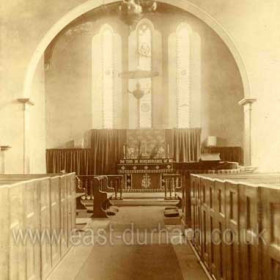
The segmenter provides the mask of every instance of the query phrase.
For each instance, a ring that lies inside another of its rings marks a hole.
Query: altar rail
[[[280,280],[280,174],[264,174],[252,173],[254,174],[218,175],[191,175],[191,226],[195,234],[192,240],[193,245],[196,251],[204,265],[213,279],[222,280],[232,279],[237,280],[249,279],[256,280]]]
[[[71,247],[70,239],[71,233],[75,227],[76,209],[75,174],[19,175],[0,175],[0,225],[1,229],[0,240],[0,271],[1,279],[46,279],[52,270],[59,262]]]

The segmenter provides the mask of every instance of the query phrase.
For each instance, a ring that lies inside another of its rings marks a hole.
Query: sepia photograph
[[[0,280],[280,280],[280,131],[280,0],[274,0],[0,0]]]

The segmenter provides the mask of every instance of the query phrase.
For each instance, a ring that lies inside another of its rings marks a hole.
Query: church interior
[[[0,249],[0,279],[11,280],[56,280],[65,279],[88,280],[172,279],[185,280],[280,280],[280,133],[275,129],[280,126],[279,109],[280,105],[279,82],[280,56],[280,2],[276,0],[237,0],[233,1],[207,0],[47,0],[13,0],[0,6]]]

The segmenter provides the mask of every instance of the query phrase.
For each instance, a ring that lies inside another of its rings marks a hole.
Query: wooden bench
[[[280,174],[268,174],[254,173],[250,174],[223,175],[215,174],[193,175],[191,177],[191,225],[193,230],[200,234],[194,236],[192,243],[200,258],[210,275],[215,279],[256,279],[260,280],[265,279],[280,279],[280,250],[279,246],[280,224]],[[264,229],[264,239],[259,235]],[[216,237],[220,242],[214,242]],[[216,236],[213,232],[217,232]]]
[[[82,198],[82,202],[88,209],[93,208],[93,218],[106,218],[111,215],[115,214],[116,210],[115,212],[113,208],[109,208],[112,206],[110,200],[115,199],[122,199],[123,179],[123,175],[103,175],[97,176],[91,175],[93,176],[77,176],[82,183],[82,187],[86,193]]]
[[[238,174],[242,172],[242,170],[237,163],[227,162],[196,162],[192,163],[174,163],[174,168],[182,177],[182,208],[183,217],[182,221],[183,225],[187,228],[191,228],[191,195],[192,189],[190,181],[191,174],[206,174],[204,173],[211,174]]]
[[[75,174],[48,174],[28,175],[17,174],[13,175],[0,175],[0,223],[1,227],[0,244],[1,248],[0,253],[0,271],[1,279],[46,279],[52,270],[68,251],[71,247],[70,237],[75,227]],[[15,234],[19,234],[21,230],[24,235],[28,230],[39,238],[45,234],[52,236],[55,232],[58,237],[57,242],[50,242],[38,239],[35,243],[27,238],[26,243],[16,242]]]

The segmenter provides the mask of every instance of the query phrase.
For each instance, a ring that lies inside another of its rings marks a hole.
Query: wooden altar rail
[[[246,279],[259,280],[280,280],[280,174],[253,174],[227,175],[191,175],[191,226],[195,233],[192,242],[196,251],[204,265],[213,279],[222,280],[240,280]]]
[[[114,192],[114,199],[122,199],[123,189],[124,180],[123,179],[123,175],[104,175],[99,176],[93,175],[80,175],[82,176],[77,176],[78,178],[81,182],[81,188],[85,189],[86,196],[90,199],[93,199],[94,193],[94,178],[99,177],[105,176],[107,181],[102,181],[99,186],[101,191],[110,192]],[[107,189],[107,187],[111,188],[112,189]]]
[[[165,199],[182,199],[181,195],[182,187],[182,176],[179,174],[163,174],[162,177],[164,187]]]
[[[20,174],[16,175],[0,175],[0,224],[1,228],[0,241],[0,271],[1,279],[46,279],[49,274],[71,247],[70,238],[71,233],[75,226],[76,211],[75,196],[75,174],[67,174],[23,175]],[[20,239],[21,232],[23,239]],[[57,240],[55,237],[55,232],[57,235]]]

